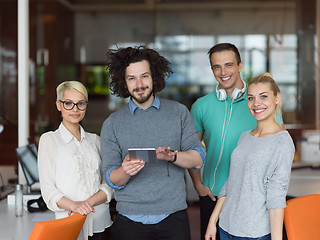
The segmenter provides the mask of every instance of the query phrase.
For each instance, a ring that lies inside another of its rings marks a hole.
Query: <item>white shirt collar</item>
[[[61,134],[61,136],[63,140],[65,143],[69,143],[71,142],[73,138],[75,138],[63,124],[62,121],[59,127],[59,130]],[[80,129],[81,138],[80,143],[85,137],[85,132],[81,125],[79,125]]]

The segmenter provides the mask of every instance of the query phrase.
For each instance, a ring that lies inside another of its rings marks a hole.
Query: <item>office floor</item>
[[[200,240],[200,209],[198,201],[193,203],[189,203],[188,206],[187,211],[189,219],[191,232],[191,240]]]

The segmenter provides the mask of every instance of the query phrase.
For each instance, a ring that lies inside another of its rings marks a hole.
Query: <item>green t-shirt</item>
[[[254,129],[256,126],[256,121],[250,112],[247,106],[247,92],[241,97],[233,102],[228,97],[226,101],[221,101],[217,99],[216,92],[214,91],[198,99],[192,106],[191,113],[195,122],[198,131],[203,134],[203,140],[205,144],[207,153],[205,164],[203,171],[203,184],[211,188],[211,190],[216,197],[229,176],[230,158],[232,152],[236,146],[240,136],[244,131]],[[218,165],[219,157],[221,150],[222,153],[220,161]],[[221,149],[223,140],[224,140],[223,149]]]

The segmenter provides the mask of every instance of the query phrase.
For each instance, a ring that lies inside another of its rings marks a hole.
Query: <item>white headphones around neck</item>
[[[243,82],[244,86],[242,89],[235,88],[233,92],[232,93],[231,97],[233,101],[236,100],[242,96],[246,90],[246,84],[242,79],[241,81]],[[225,90],[226,89],[221,89],[219,88],[219,84],[217,84],[216,91],[217,96],[218,100],[223,101],[225,101],[227,98],[227,94]]]

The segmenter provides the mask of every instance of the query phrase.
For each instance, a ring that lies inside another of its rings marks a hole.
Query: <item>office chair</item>
[[[77,213],[65,218],[53,220],[37,222],[34,227],[28,240],[58,240],[56,239],[63,240],[76,240],[79,235],[86,218],[86,214],[85,216]]]
[[[315,194],[313,195],[309,195],[291,199],[287,201],[287,206],[285,209],[284,219],[288,240],[320,240],[320,194]]]

